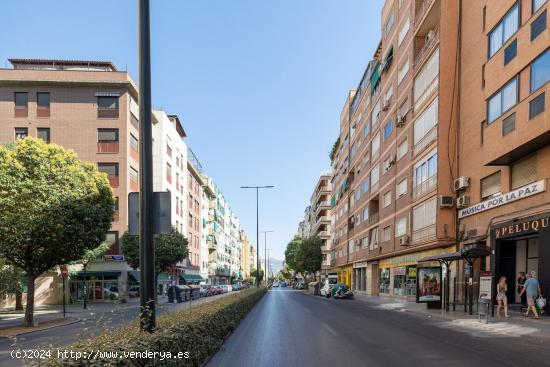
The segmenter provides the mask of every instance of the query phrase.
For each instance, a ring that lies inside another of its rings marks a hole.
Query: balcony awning
[[[186,283],[197,283],[205,280],[201,275],[193,274],[182,274],[181,276],[180,274],[180,279],[184,281]]]
[[[370,79],[371,89],[371,94],[374,93],[375,88],[378,84],[380,79],[380,75],[379,71],[380,67],[380,63],[377,63],[377,64],[374,69]]]

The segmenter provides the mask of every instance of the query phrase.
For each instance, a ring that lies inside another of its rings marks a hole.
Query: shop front
[[[347,287],[351,288],[352,284],[352,277],[353,269],[352,265],[348,265],[346,266],[340,267],[337,272],[338,276],[338,283],[341,284],[346,284]]]
[[[378,263],[379,273],[379,287],[378,291],[380,295],[384,295],[400,297],[407,297],[411,298],[416,297],[417,281],[417,264],[420,259],[430,256],[435,256],[449,252],[456,251],[455,245],[442,248],[431,249],[380,260]]]
[[[495,250],[495,255],[491,262],[491,266],[494,270],[495,283],[500,276],[506,276],[508,285],[508,301],[514,303],[520,303],[520,298],[515,285],[521,271],[527,273],[535,271],[544,295],[550,294],[550,239],[550,211],[540,215],[520,218],[507,222],[498,224],[491,227],[491,247]]]
[[[71,301],[83,301],[87,293],[87,300],[92,302],[107,301],[112,301],[119,300],[119,278],[122,272],[118,271],[90,271],[86,272],[79,272],[70,280],[69,287]]]
[[[353,264],[353,270],[352,289],[355,291],[363,291],[363,292],[367,290],[367,261],[357,262]]]

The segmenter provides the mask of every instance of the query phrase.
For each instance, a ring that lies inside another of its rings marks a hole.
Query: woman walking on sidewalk
[[[498,302],[497,313],[497,317],[500,317],[500,310],[503,305],[504,307],[504,314],[506,318],[507,318],[511,317],[508,315],[507,294],[506,296],[507,288],[506,278],[505,276],[501,276],[497,285],[497,296],[496,298]]]
[[[520,272],[517,281],[517,291],[520,296],[522,309],[527,307],[527,297],[525,293],[522,293],[523,287],[524,289],[524,284],[527,278],[525,272]]]
[[[535,319],[540,319],[536,309],[536,299],[540,292],[540,286],[538,281],[536,278],[536,271],[531,271],[528,275],[528,277],[523,286],[520,296],[524,293],[526,293],[527,299],[527,311],[524,316],[528,317],[531,309],[532,309],[535,317]]]

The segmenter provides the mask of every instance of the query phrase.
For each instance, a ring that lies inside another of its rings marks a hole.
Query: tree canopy
[[[322,257],[321,249],[322,243],[321,239],[316,236],[312,236],[304,240],[298,237],[289,242],[285,251],[285,260],[288,267],[297,273],[301,273],[305,278],[307,274],[314,274],[321,269]]]
[[[188,242],[186,238],[174,228],[167,234],[163,234],[155,237],[155,271],[157,275],[167,270],[172,266],[185,259],[188,255]],[[135,269],[139,267],[140,258],[139,253],[139,236],[135,235],[131,235],[126,231],[121,240],[123,252],[126,256],[126,260],[131,267]]]
[[[34,292],[34,281],[42,273],[56,267],[82,258],[87,250],[97,248],[105,239],[106,233],[110,229],[115,203],[113,193],[105,174],[99,173],[94,164],[81,162],[75,153],[56,145],[46,143],[40,139],[32,138],[25,138],[14,143],[0,146],[0,256],[5,257],[7,261],[25,271],[29,280],[25,321],[26,326],[33,326]]]

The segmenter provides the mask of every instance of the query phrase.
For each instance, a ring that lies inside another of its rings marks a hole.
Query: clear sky
[[[274,257],[283,259],[286,245],[296,231],[319,174],[329,169],[328,153],[339,132],[339,115],[349,89],[355,88],[379,41],[382,0],[152,0],[152,78],[154,107],[181,116],[188,136],[188,144],[197,155],[207,173],[217,182],[252,240],[256,242],[256,212],[254,191],[239,189],[243,185],[276,185],[275,189],[262,192],[260,198],[260,230],[275,230],[267,238]],[[0,15],[0,62],[7,63],[7,57],[111,60],[121,69],[127,69],[137,82],[137,0],[54,1],[21,0],[4,2]],[[263,257],[263,238],[260,242]]]

